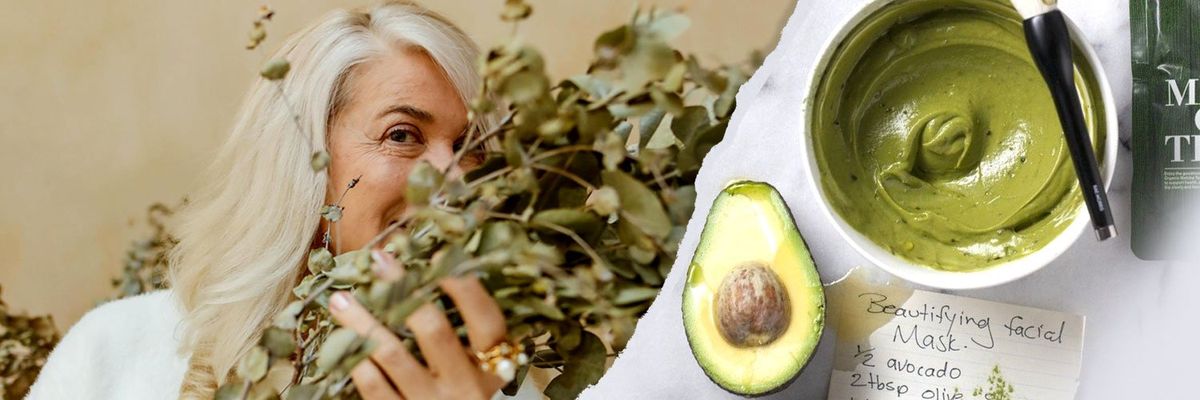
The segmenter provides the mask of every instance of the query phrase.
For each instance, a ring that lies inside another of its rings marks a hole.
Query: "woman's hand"
[[[398,338],[376,319],[347,292],[337,292],[330,298],[330,309],[333,317],[341,324],[374,341],[375,349],[351,371],[352,380],[363,398],[369,400],[392,399],[488,399],[506,384],[497,376],[482,371],[470,355],[475,351],[486,351],[506,339],[506,324],[500,308],[475,277],[442,279],[438,284],[454,302],[466,324],[471,350],[462,346],[447,317],[433,304],[423,304],[406,319],[405,324],[415,336],[417,344],[428,364],[428,369],[417,361]],[[385,279],[397,279],[404,273],[394,258],[382,251],[376,250],[371,254],[375,261],[375,272]]]

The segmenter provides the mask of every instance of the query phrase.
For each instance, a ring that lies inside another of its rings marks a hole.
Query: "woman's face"
[[[393,221],[399,220],[406,210],[405,194],[409,171],[422,160],[440,169],[452,162],[455,152],[462,146],[468,126],[467,110],[454,87],[444,76],[439,66],[425,52],[415,49],[397,49],[391,53],[355,67],[349,82],[349,98],[338,114],[332,117],[329,133],[329,182],[325,203],[334,205],[353,179],[361,178],[340,202],[344,210],[332,233],[331,249],[342,252],[361,248]],[[478,157],[465,157],[451,172],[452,176],[478,164]],[[327,231],[328,221],[322,219],[318,236]]]

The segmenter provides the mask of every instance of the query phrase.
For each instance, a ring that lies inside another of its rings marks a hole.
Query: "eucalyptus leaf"
[[[336,222],[340,220],[342,216],[343,207],[336,205],[328,205],[324,206],[321,210],[321,216],[330,222]]]
[[[315,282],[320,278],[316,275],[306,275],[297,286],[293,288],[293,293],[296,297],[301,298],[305,298],[310,294]]]
[[[262,342],[272,357],[286,357],[292,354],[296,348],[296,343],[291,333],[293,328],[288,328],[272,327],[264,331],[264,335]]]
[[[334,258],[331,252],[326,248],[320,247],[310,251],[307,264],[309,271],[314,274],[327,271],[333,268],[334,264]]]
[[[290,387],[287,391],[285,397],[286,400],[316,400],[320,398],[321,387],[311,384],[300,384]]]
[[[231,381],[221,386],[214,394],[213,400],[242,400],[242,385],[241,385]]]
[[[611,63],[622,54],[626,53],[634,45],[635,37],[631,27],[624,25],[601,34],[594,43],[596,58],[602,65]]]
[[[683,109],[682,114],[671,121],[671,129],[677,137],[686,142],[691,139],[699,130],[705,127],[709,124],[709,120],[708,111],[702,107],[698,106],[690,106]]]
[[[638,129],[640,147],[644,148],[655,134],[665,120],[669,121],[671,118],[666,116],[666,112],[661,109],[656,109],[640,117]]]
[[[677,61],[676,54],[673,49],[661,41],[653,40],[637,40],[632,48],[620,62],[619,66],[622,76],[620,87],[627,90],[636,90],[645,86],[651,82],[663,79]]]
[[[617,191],[620,201],[623,206],[621,215],[639,228],[645,233],[657,239],[663,239],[670,233],[671,223],[656,194],[638,180],[623,172],[617,171],[603,171],[602,176],[604,184],[612,187]]]
[[[319,171],[324,170],[328,166],[330,161],[330,157],[328,153],[324,151],[319,151],[314,153],[311,158],[311,166],[314,171]]]
[[[482,228],[478,252],[480,254],[488,253],[493,251],[509,249],[518,236],[523,234],[514,225],[511,221],[496,221],[485,224]]]
[[[727,127],[727,122],[721,122],[721,123],[701,129],[698,133],[692,135],[687,142],[687,150],[680,153],[677,160],[678,168],[685,171],[693,171],[698,170],[701,162],[708,152],[718,143],[722,140],[725,131]]]
[[[680,187],[674,191],[671,201],[667,205],[670,216],[676,225],[686,225],[694,211],[697,193],[694,184]]]
[[[625,348],[634,331],[635,323],[632,318],[614,318],[610,324],[611,333],[613,338],[611,345],[614,351],[620,352]]]
[[[274,81],[279,80],[284,78],[290,70],[291,66],[287,60],[283,59],[273,59],[264,66],[260,72],[260,75],[264,78]]]
[[[533,298],[528,298],[521,303],[530,308],[535,312],[551,320],[559,321],[565,319],[565,314],[558,308],[539,299]]]
[[[719,117],[723,118],[729,115],[732,111],[736,93],[742,84],[747,78],[737,68],[728,68],[729,83],[725,90],[721,93],[713,108],[714,113]]]
[[[329,334],[322,343],[317,353],[316,366],[321,373],[326,373],[331,370],[353,349],[355,342],[359,340],[359,336],[353,331],[348,328],[338,328],[329,333]]]
[[[634,279],[637,275],[631,264],[620,262],[613,262],[605,264],[605,269],[610,272],[625,279]]]
[[[238,375],[243,379],[251,381],[257,381],[263,378],[266,374],[270,358],[267,350],[260,346],[254,346],[249,351],[247,355],[242,359],[237,368]]]
[[[613,187],[605,185],[599,188],[591,193],[585,204],[599,215],[606,216],[612,215],[619,211],[621,205],[619,195]]]
[[[290,303],[275,316],[272,325],[279,328],[288,330],[295,329],[296,325],[296,318],[303,309],[304,305],[301,301],[297,300]]]
[[[562,323],[558,324],[552,332],[553,336],[552,338],[555,342],[555,351],[559,354],[568,354],[579,346],[582,340],[582,329],[580,325],[572,321],[565,321]]]
[[[668,115],[666,119],[665,123],[659,124],[655,130],[649,134],[649,139],[644,143],[643,148],[652,150],[665,149],[675,145],[680,141],[670,129],[670,125],[674,118]]]
[[[602,221],[594,214],[583,210],[567,208],[561,208],[542,211],[534,215],[531,220],[531,224],[536,227],[540,226],[544,228],[553,226],[565,228],[576,233],[583,238],[589,238],[598,233],[602,226]],[[550,229],[553,233],[558,231]]]
[[[683,99],[677,94],[657,88],[651,88],[649,93],[655,104],[662,109],[674,116],[680,116],[684,111]]]
[[[501,88],[501,92],[511,101],[515,103],[528,103],[538,99],[548,90],[548,82],[545,76],[531,71],[525,71],[516,73],[506,79]]]
[[[615,91],[611,82],[601,77],[590,75],[575,75],[568,80],[590,95],[593,99],[597,100],[606,98]]]
[[[426,161],[420,160],[413,168],[409,174],[407,183],[405,200],[410,204],[420,206],[428,204],[433,193],[441,184],[443,178],[441,172]]]
[[[583,331],[580,344],[567,355],[565,365],[561,374],[553,379],[548,385],[544,393],[552,400],[560,400],[575,399],[587,387],[598,382],[605,370],[607,351],[602,341],[591,332]]]
[[[399,303],[394,305],[386,312],[384,323],[392,329],[397,330],[404,328],[408,317],[418,308],[422,305],[427,304],[431,299],[431,295],[419,295],[406,298]]]
[[[669,92],[679,92],[683,87],[685,76],[688,70],[688,64],[685,62],[677,62],[662,80],[662,88]]]
[[[648,257],[651,261],[642,263],[642,262],[634,263],[634,271],[636,271],[638,279],[654,288],[662,287],[662,275],[659,274],[659,270],[649,263],[659,258],[654,255],[656,257]],[[630,247],[630,252],[639,251],[636,247]]]
[[[623,141],[617,133],[610,132],[609,134],[599,137],[594,145],[594,149],[602,154],[605,170],[612,171],[616,169],[618,164],[623,161],[626,155],[626,151],[623,146]]]
[[[672,13],[667,13],[654,19],[647,24],[647,28],[654,38],[665,42],[674,39],[684,32],[690,25],[690,21],[685,15]]]
[[[653,299],[657,296],[658,290],[652,288],[638,287],[627,287],[618,291],[616,296],[612,303],[619,306],[628,305]]]
[[[528,18],[532,12],[532,8],[522,0],[506,0],[503,11],[501,15],[501,19],[507,22],[516,22]]]

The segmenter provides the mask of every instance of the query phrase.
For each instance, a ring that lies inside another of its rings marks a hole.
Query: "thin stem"
[[[474,188],[483,183],[491,180],[496,177],[512,171],[515,169],[511,166],[508,166],[492,172],[484,176],[471,181],[472,182],[467,183],[468,188]]]
[[[546,222],[538,222],[536,224],[550,229],[567,236],[574,240],[579,245],[580,245],[593,261],[597,263],[603,263],[603,260],[590,244],[585,241],[573,231],[557,224]]]
[[[585,151],[593,151],[593,147],[586,145],[572,145],[557,148],[552,150],[548,150],[529,160],[532,164],[561,154]]]
[[[242,391],[240,396],[241,397],[239,398],[244,400],[248,398],[248,395],[250,391],[253,381],[247,379],[247,380],[244,381]]]
[[[351,180],[351,181],[344,190],[337,201],[336,200],[335,205],[340,205],[343,200],[349,191],[354,188],[361,179],[363,175],[359,175],[359,176]]]
[[[561,176],[565,177],[586,188],[593,191],[597,189],[594,185],[575,174],[563,169],[543,164],[532,164],[531,168],[545,171],[557,174]]]
[[[669,188],[660,170],[656,165],[649,169],[651,169],[652,174],[654,177],[657,184],[659,185],[660,189],[665,190],[669,189]]]
[[[310,150],[309,153],[315,152],[315,142],[311,136],[303,127],[300,121],[300,117],[292,103],[284,90],[280,81],[272,81],[274,86],[277,90],[278,94],[290,112],[292,116],[291,120],[297,129],[306,140],[308,142]]]
[[[536,153],[542,142],[542,137],[538,136],[531,145],[527,152],[529,154],[531,154]]]
[[[459,164],[463,156],[469,151],[481,145],[486,141],[499,134],[504,130],[502,128],[512,120],[514,114],[510,111],[499,123],[490,130],[477,138],[470,139],[467,145],[465,145],[456,152],[452,161],[443,171],[443,175],[447,174],[452,167]]]
[[[337,208],[339,213],[341,212],[343,208],[341,204],[344,199],[350,190],[354,188],[363,176],[361,174],[350,182],[340,195],[338,199],[332,206]],[[340,250],[341,236],[337,234],[335,248],[334,252],[340,255]],[[330,232],[334,231],[338,221],[331,221],[330,226]],[[326,242],[326,248],[328,248],[328,242]]]
[[[332,279],[328,279],[320,285],[313,289],[313,290],[302,302],[301,309],[305,308],[314,301],[318,295],[324,292],[329,289],[332,285],[334,283]]]
[[[528,163],[535,164],[538,162],[558,155],[577,152],[588,151],[592,151],[591,146],[581,145],[574,145],[570,146],[566,146],[547,151],[537,156],[530,159]],[[469,188],[473,188],[498,176],[505,174],[515,169],[511,166],[507,166],[498,170],[492,172],[484,176],[471,181],[467,184]]]
[[[576,157],[580,153],[571,153],[563,164],[564,168],[569,168],[573,163]],[[560,175],[556,175],[550,183],[545,187],[555,187],[563,177]],[[545,203],[539,203],[539,209]],[[544,201],[550,198],[546,197],[541,199]]]
[[[372,248],[379,242],[392,233],[401,226],[409,220],[409,217],[405,217],[398,221],[392,223],[368,242],[365,248]]]
[[[494,218],[510,220],[518,222],[525,222],[524,218],[520,216],[513,214],[507,213],[503,213],[491,211],[486,211],[485,215],[490,218]]]

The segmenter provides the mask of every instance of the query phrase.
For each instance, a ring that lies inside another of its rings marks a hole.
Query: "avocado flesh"
[[[825,302],[822,284],[809,251],[797,229],[787,206],[777,191],[769,184],[743,181],[733,183],[719,194],[712,206],[688,271],[682,306],[686,335],[695,358],[707,375],[722,388],[733,393],[752,396],[766,394],[781,389],[797,377],[817,347],[823,329]],[[786,293],[787,303],[790,307],[790,317],[782,333],[769,342],[761,345],[739,346],[724,338],[719,330],[716,300],[722,283],[729,273],[744,265],[758,263],[769,266]]]

